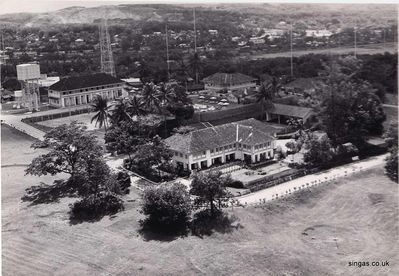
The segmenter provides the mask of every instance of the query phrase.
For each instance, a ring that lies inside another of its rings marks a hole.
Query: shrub
[[[123,201],[116,195],[112,193],[108,192],[104,192],[96,194],[92,194],[70,205],[70,214],[71,220],[86,221],[94,220],[99,219],[107,215],[112,215],[124,209],[123,205]]]
[[[227,188],[228,187],[240,189],[244,188],[244,186],[242,182],[238,180],[234,180],[226,184]]]
[[[127,172],[123,171],[119,171],[121,172],[118,172],[116,177],[119,184],[120,188],[122,192],[122,193],[127,194],[129,193],[129,188],[131,185],[131,181],[130,176]]]
[[[191,203],[190,196],[185,186],[180,183],[175,183],[173,184],[162,184],[158,186],[148,188],[144,191],[143,198],[142,212],[149,217],[145,222],[148,226],[160,229],[166,230],[186,228],[188,220],[191,213]]]

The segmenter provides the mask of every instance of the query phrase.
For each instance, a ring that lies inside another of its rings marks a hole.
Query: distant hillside
[[[38,27],[46,25],[59,24],[89,24],[101,18],[116,19],[130,19],[139,21],[144,20],[162,21],[166,18],[166,14],[178,10],[184,9],[184,8],[171,5],[108,5],[89,8],[75,6],[48,13],[33,14],[21,13],[0,15],[0,22],[11,24],[16,23],[26,27]]]
[[[105,18],[123,21],[127,19],[137,21],[163,21],[169,18],[173,17],[173,13],[180,12],[191,13],[191,9],[195,6],[200,10],[217,11],[224,11],[244,15],[247,19],[248,26],[272,27],[280,21],[306,22],[308,25],[316,27],[325,25],[333,20],[340,23],[341,28],[356,23],[365,26],[379,26],[391,23],[397,22],[397,5],[351,4],[347,5],[329,4],[264,4],[206,4],[184,5],[111,5],[87,8],[76,6],[52,12],[35,14],[24,13],[0,15],[0,24],[30,27],[42,27],[60,24],[92,24],[96,19]]]

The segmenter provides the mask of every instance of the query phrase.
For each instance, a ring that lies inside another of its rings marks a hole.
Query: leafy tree
[[[162,178],[160,174],[159,168],[163,165],[168,163],[172,156],[170,151],[162,141],[159,136],[155,136],[147,143],[140,146],[135,153],[128,165],[129,169],[156,181],[160,180]]]
[[[178,229],[185,228],[189,219],[191,212],[191,203],[190,196],[185,186],[180,183],[175,183],[171,184],[162,184],[158,186],[153,186],[146,188],[143,195],[142,212],[147,215],[149,224],[166,229],[176,228]]]
[[[50,150],[49,152],[33,159],[31,163],[25,171],[28,174],[37,175],[39,176],[48,174],[53,175],[61,173],[66,173],[71,175],[70,180],[74,181],[77,176],[87,175],[88,167],[92,160],[97,160],[102,157],[102,148],[98,144],[94,135],[90,134],[85,131],[86,127],[82,126],[76,122],[72,122],[69,126],[65,124],[57,127],[45,134],[43,143],[49,146]],[[32,147],[37,148],[41,145],[34,143]],[[91,175],[89,171],[89,178]]]
[[[391,180],[397,183],[398,183],[398,149],[397,147],[390,149],[390,155],[386,158],[386,162],[385,169],[388,176]]]
[[[381,134],[382,129],[382,122],[386,119],[380,102],[374,91],[367,82],[361,81],[355,79],[355,73],[353,68],[358,68],[356,61],[348,59],[331,62],[331,66],[326,66],[327,70],[323,71],[324,85],[320,94],[320,106],[319,117],[326,132],[331,139],[334,147],[347,141],[351,141],[357,144],[361,144],[365,135],[370,134]]]
[[[133,153],[137,151],[138,147],[148,142],[148,136],[146,136],[146,129],[138,122],[127,121],[123,121],[118,125],[113,125],[107,132],[104,137],[106,145],[108,151],[112,152],[116,152],[119,154],[128,154],[130,161],[133,157]]]
[[[304,154],[304,162],[313,167],[314,166],[318,166],[327,164],[333,159],[334,155],[330,141],[327,136],[323,136],[320,138],[314,135],[309,135],[307,140],[304,143],[304,147],[306,151]]]
[[[211,216],[215,214],[215,210],[219,209],[228,201],[230,197],[230,193],[226,189],[227,184],[225,183],[230,179],[223,177],[221,172],[217,171],[218,172],[202,173],[198,173],[194,175],[191,185],[190,194],[195,195],[194,203],[197,208],[202,208],[204,204],[209,206],[211,212]]]
[[[108,99],[98,95],[93,101],[91,105],[96,113],[92,118],[91,122],[95,121],[96,120],[95,126],[96,124],[96,127],[98,122],[100,129],[104,124],[105,132],[107,129],[107,124],[108,120],[111,116],[109,111],[110,107],[108,103]]]
[[[390,155],[386,158],[386,162],[385,169],[387,174],[390,179],[396,182],[398,182],[398,129],[397,124],[392,123],[394,124],[391,124],[384,136],[385,138],[386,143],[387,143]]]

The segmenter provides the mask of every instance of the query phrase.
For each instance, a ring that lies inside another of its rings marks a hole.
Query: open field
[[[363,55],[382,54],[386,52],[393,53],[397,53],[397,44],[393,43],[386,43],[385,48],[383,44],[378,44],[358,45],[357,52],[358,55]],[[300,50],[293,50],[293,57],[298,57],[303,55],[312,54],[325,54],[342,55],[353,54],[356,48],[349,46],[345,46],[341,47],[332,48],[324,49]],[[288,51],[286,52],[271,53],[265,54],[261,54],[251,55],[250,59],[254,60],[261,59],[266,59],[282,57],[290,57],[292,52]]]
[[[37,122],[37,124],[53,128],[63,124],[68,124],[72,122],[73,121],[77,121],[84,124],[87,128],[89,130],[98,130],[98,129],[95,125],[95,121],[91,122],[92,117],[96,114],[94,113],[85,113],[83,114],[75,115],[56,119],[39,122]]]
[[[129,196],[125,211],[112,218],[107,217],[98,222],[70,225],[68,218],[68,204],[77,199],[66,198],[54,203],[29,206],[29,202],[21,202],[24,189],[41,181],[48,183],[60,177],[23,177],[24,165],[36,155],[29,147],[31,140],[2,125],[2,239],[3,275],[291,275],[399,275],[398,216],[398,185],[388,180],[383,174],[382,168],[377,168],[359,177],[343,180],[338,183],[315,188],[306,193],[296,195],[288,199],[272,202],[262,207],[234,208],[228,212],[237,219],[233,227],[202,238],[190,235],[183,237],[164,237],[140,234],[138,220],[143,216],[138,212],[139,202],[136,192]],[[390,262],[390,267],[348,267],[348,261],[386,261]]]

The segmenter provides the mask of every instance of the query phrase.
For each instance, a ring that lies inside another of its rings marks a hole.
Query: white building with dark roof
[[[115,99],[122,96],[123,88],[125,82],[108,74],[102,73],[97,73],[95,74],[78,76],[63,78],[49,87],[49,105],[56,107],[63,107],[76,106],[88,104],[98,95],[111,100]]]
[[[212,127],[194,131],[186,134],[176,134],[164,140],[165,143],[174,154],[172,159],[177,166],[190,171],[198,169],[204,169],[216,164],[221,164],[236,160],[242,160],[250,163],[254,163],[274,158],[275,140],[276,139],[274,135],[278,129],[252,118],[245,120]]]

